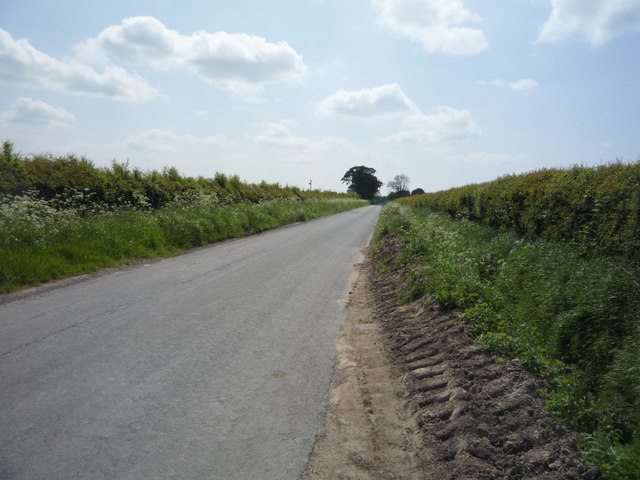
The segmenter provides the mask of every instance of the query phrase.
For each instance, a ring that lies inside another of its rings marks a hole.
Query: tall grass
[[[85,216],[73,209],[57,210],[52,204],[28,194],[16,197],[0,197],[0,292],[4,293],[55,279],[93,271],[104,267],[120,265],[137,258],[167,256],[184,249],[230,238],[234,238],[295,222],[304,221],[368,204],[360,200],[344,198],[333,199],[279,200],[250,205],[222,206],[206,197],[156,210],[128,209]]]
[[[443,309],[456,309],[475,331],[479,340],[492,350],[520,358],[529,369],[550,381],[549,408],[559,420],[582,435],[584,451],[589,462],[600,469],[607,479],[640,479],[640,294],[640,285],[636,274],[620,259],[601,256],[586,256],[576,245],[548,240],[526,241],[514,233],[498,233],[493,229],[465,220],[457,221],[444,214],[392,203],[383,210],[376,235],[378,246],[389,232],[399,233],[408,243],[409,253],[423,260],[407,278],[407,300],[429,293]]]

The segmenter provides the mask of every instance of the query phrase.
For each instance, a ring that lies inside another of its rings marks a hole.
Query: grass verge
[[[493,229],[468,221],[454,221],[448,215],[392,203],[383,210],[376,234],[376,243],[382,242],[386,234],[395,233],[408,243],[406,256],[420,259],[405,280],[408,301],[429,293],[444,310],[455,309],[475,331],[480,342],[493,351],[519,358],[529,369],[549,381],[549,408],[556,418],[581,435],[583,450],[589,464],[599,469],[607,479],[640,479],[640,292],[637,275],[620,259],[600,256],[585,256],[580,249],[568,243],[539,240],[528,242],[511,233],[498,233]]]
[[[239,205],[227,207],[200,205],[168,208],[150,211],[132,210],[86,217],[77,216],[48,208],[43,202],[27,198],[20,207],[12,206],[11,215],[0,216],[0,293],[6,293],[52,280],[95,271],[105,267],[121,265],[139,258],[168,256],[189,248],[227,239],[240,237],[284,225],[315,218],[363,206],[369,203],[353,199],[311,199],[302,201],[288,200],[273,201],[252,205]]]

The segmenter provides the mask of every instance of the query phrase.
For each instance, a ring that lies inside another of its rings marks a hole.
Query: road
[[[282,480],[300,477],[322,424],[336,351],[335,340],[346,313],[342,304],[354,275],[352,265],[362,259],[359,250],[369,242],[380,207],[367,207],[197,250],[184,255],[111,272],[0,304],[0,479],[241,479]]]

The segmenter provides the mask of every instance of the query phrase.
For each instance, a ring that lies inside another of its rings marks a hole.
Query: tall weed
[[[399,233],[408,242],[410,253],[422,259],[424,264],[407,279],[409,295],[417,296],[428,292],[443,309],[458,309],[461,315],[475,330],[479,340],[489,348],[521,359],[528,368],[550,382],[549,408],[564,423],[584,435],[587,457],[611,479],[640,478],[640,389],[638,381],[640,370],[640,286],[635,272],[630,270],[624,261],[611,257],[586,256],[576,245],[548,240],[525,241],[514,233],[506,232],[498,234],[495,230],[466,220],[456,221],[445,214],[432,212],[423,208],[410,208],[393,202],[383,209],[376,239],[379,245],[385,233]]]
[[[59,210],[51,203],[37,197],[34,192],[29,191],[21,195],[15,196],[0,196],[0,248],[6,248],[18,245],[31,245],[42,244],[49,238],[77,218],[77,213],[74,209]]]
[[[72,210],[57,210],[48,202],[29,196],[20,196],[11,201],[0,201],[0,292],[7,292],[66,276],[89,272],[108,266],[120,265],[133,259],[169,255],[183,249],[259,232],[282,225],[363,206],[369,203],[360,200],[348,199],[267,201],[256,205],[221,206],[213,199],[202,198],[194,204],[184,206],[174,205],[159,210],[129,209],[89,216],[83,216]]]

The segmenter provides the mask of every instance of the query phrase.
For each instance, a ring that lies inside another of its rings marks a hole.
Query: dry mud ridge
[[[531,479],[598,479],[598,472],[584,468],[574,435],[549,418],[544,408],[544,382],[530,375],[517,360],[505,360],[486,352],[474,341],[461,321],[450,313],[442,313],[426,298],[400,306],[402,269],[411,268],[406,262],[389,273],[373,274],[373,264],[380,260],[391,261],[401,252],[403,246],[392,240],[374,258],[358,266],[360,273],[349,300],[349,315],[338,344],[339,355],[333,382],[324,435],[316,443],[304,480],[335,479],[434,479],[502,479],[506,480]]]

